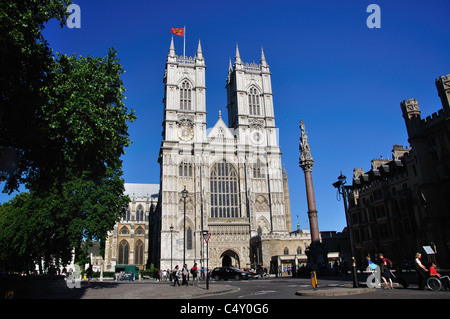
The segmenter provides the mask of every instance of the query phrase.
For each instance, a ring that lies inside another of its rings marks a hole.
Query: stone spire
[[[261,47],[261,66],[266,67],[268,67],[267,61],[266,61],[262,45]]]
[[[242,62],[239,51],[238,44],[236,44],[236,52],[235,61],[235,65],[238,64],[243,64],[243,60]]]
[[[173,37],[172,35],[171,42],[169,51],[169,55],[167,56],[171,57],[175,57],[175,51]]]
[[[197,53],[196,56],[197,61],[198,60],[204,60],[204,58],[202,52],[201,43],[199,38]]]
[[[232,67],[231,57],[229,60],[229,66],[227,78],[227,83],[229,83],[231,79],[231,75],[233,71],[233,65]]]

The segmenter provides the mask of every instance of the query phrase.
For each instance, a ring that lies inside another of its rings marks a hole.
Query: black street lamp
[[[353,237],[352,231],[350,227],[348,210],[347,205],[347,197],[351,187],[349,186],[345,186],[346,181],[346,177],[341,173],[339,177],[338,176],[338,181],[332,184],[338,191],[338,193],[342,195],[343,200],[344,204],[344,208],[349,236],[351,251],[352,264],[353,280],[353,288],[359,288],[359,283],[357,279],[357,274],[355,257],[355,253]]]
[[[184,228],[183,230],[184,234],[184,238],[183,243],[184,241],[183,258],[183,268],[186,263],[186,225],[186,199],[188,195],[188,191],[186,190],[186,186],[184,186],[184,190],[182,192],[182,196],[184,200]]]
[[[173,230],[174,229],[173,225],[170,226],[171,242],[171,266],[170,271],[174,270],[173,269],[173,263],[172,265],[173,257],[173,242],[172,238]]]
[[[211,235],[208,232],[208,230],[203,230],[203,236],[206,242],[206,251],[207,255],[206,258],[206,290],[209,290],[209,249],[208,245],[209,241],[209,237],[205,238],[205,236]]]

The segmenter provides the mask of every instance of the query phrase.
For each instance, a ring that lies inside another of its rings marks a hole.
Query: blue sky
[[[57,23],[49,22],[44,33],[54,51],[67,54],[106,56],[109,47],[114,47],[126,71],[123,76],[127,107],[135,110],[138,117],[129,130],[133,143],[123,157],[124,179],[130,183],[159,183],[159,165],[157,161],[161,139],[163,111],[163,74],[171,37],[170,28],[186,26],[186,55],[194,56],[200,38],[207,67],[206,73],[208,128],[216,123],[219,109],[227,123],[225,82],[230,58],[234,60],[236,42],[244,62],[260,62],[260,47],[264,47],[265,56],[272,72],[272,83],[276,123],[279,129],[282,160],[288,171],[293,225],[299,222],[303,229],[308,228],[307,207],[303,173],[298,164],[299,119],[304,120],[315,164],[312,171],[320,231],[341,230],[345,227],[343,203],[336,200],[336,191],[332,186],[341,170],[351,183],[353,168],[370,169],[370,161],[381,156],[390,158],[393,144],[409,145],[399,103],[406,98],[417,98],[424,118],[442,107],[433,81],[439,76],[450,73],[450,47],[448,23],[450,4],[449,0],[409,1],[346,0],[247,1],[188,1],[127,1],[73,0],[81,9],[81,29],[60,28]],[[381,11],[381,29],[369,29],[366,24],[367,8],[370,3],[379,4]],[[181,56],[183,49],[183,38],[174,36],[176,53]],[[0,201],[5,201],[8,197],[1,195]]]

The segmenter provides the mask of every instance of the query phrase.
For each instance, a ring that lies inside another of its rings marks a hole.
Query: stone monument
[[[299,165],[303,170],[305,177],[305,183],[307,198],[308,210],[308,214],[311,236],[311,244],[307,250],[308,260],[315,269],[319,268],[326,260],[326,253],[323,248],[320,237],[314,192],[312,177],[312,168],[314,164],[314,161],[311,153],[307,135],[304,123],[301,119],[300,124],[301,135],[300,133],[299,149],[300,151]]]

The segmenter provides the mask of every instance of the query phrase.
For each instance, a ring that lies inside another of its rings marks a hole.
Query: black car
[[[249,274],[245,272],[235,268],[229,267],[216,267],[212,272],[211,277],[215,279],[217,281],[221,279],[227,280],[228,279],[233,279],[238,280],[245,279],[249,279]]]

